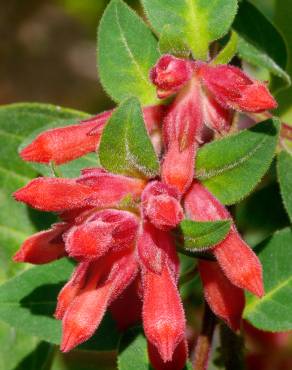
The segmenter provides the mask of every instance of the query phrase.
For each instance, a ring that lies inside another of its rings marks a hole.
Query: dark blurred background
[[[51,103],[75,108],[90,112],[95,112],[105,109],[113,104],[105,95],[99,83],[96,65],[96,27],[108,0],[0,0],[0,104],[4,104],[22,101],[31,101]],[[137,0],[127,1],[137,8]]]
[[[104,110],[114,104],[104,93],[98,81],[98,74],[96,66],[96,29],[103,11],[109,0],[0,0],[0,104],[4,104],[23,101],[30,101],[50,103],[74,108],[93,113]],[[285,20],[278,15],[287,11],[287,7],[291,10],[292,0],[250,0],[256,5],[270,18],[274,20],[280,28],[285,28]],[[127,0],[127,2],[142,14],[138,0]],[[291,22],[291,18],[287,23],[290,31]]]

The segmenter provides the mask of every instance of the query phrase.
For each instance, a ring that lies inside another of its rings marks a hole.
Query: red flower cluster
[[[229,131],[234,111],[257,112],[275,108],[276,103],[263,84],[250,78],[237,68],[225,65],[214,67],[201,62],[179,59],[165,54],[150,72],[150,78],[157,87],[159,98],[175,95],[170,104],[143,108],[143,113],[146,127],[161,162],[161,177],[147,181],[143,179],[113,174],[99,168],[84,169],[78,179],[52,178],[37,178],[14,194],[15,198],[39,210],[57,212],[61,220],[49,230],[38,233],[27,239],[15,256],[15,261],[29,262],[37,264],[49,262],[64,256],[70,256],[77,261],[78,265],[72,277],[59,294],[55,317],[63,321],[62,350],[66,352],[91,337],[98,327],[105,312],[109,308],[122,330],[142,318],[147,339],[150,359],[155,369],[179,370],[183,368],[187,355],[184,312],[177,286],[179,271],[179,261],[171,231],[184,218],[200,221],[208,221],[232,218],[226,208],[195,179],[194,164],[196,150],[214,131],[222,133]],[[198,264],[207,302],[216,315],[223,319],[234,330],[239,328],[244,302],[243,288],[261,297],[264,293],[261,265],[256,255],[241,238],[234,223],[226,239],[211,249],[216,261],[199,260]],[[79,124],[50,130],[41,134],[20,153],[24,160],[45,163],[54,162],[58,164],[73,160],[89,152],[97,150],[104,127],[112,112],[106,112]],[[133,201],[131,206],[122,200],[130,196]]]

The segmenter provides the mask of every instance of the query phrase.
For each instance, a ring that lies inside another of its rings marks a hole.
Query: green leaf
[[[138,327],[134,327],[127,330],[122,337],[120,343],[119,347],[118,362],[118,370],[154,370],[149,362],[147,348],[147,341],[143,333],[142,329]],[[188,362],[183,370],[191,370],[192,368],[191,364]]]
[[[170,54],[174,55],[178,57],[185,57],[183,58],[189,57],[190,53],[190,50],[183,40],[183,34],[176,29],[176,28],[171,25],[167,24],[169,25],[165,25],[162,31],[161,35],[159,39],[159,49],[162,54]]]
[[[42,226],[46,225],[54,218],[46,216],[42,213],[30,210],[24,205],[15,201],[11,195],[14,191],[23,186],[31,179],[37,176],[37,172],[19,158],[17,150],[22,141],[35,130],[48,124],[53,121],[71,119],[84,115],[79,112],[50,105],[40,104],[29,104],[14,104],[0,107],[0,204],[1,208],[0,219],[0,281],[3,281],[6,277],[11,276],[18,270],[23,268],[25,264],[16,264],[11,261],[11,256],[15,252],[26,237],[35,232]]]
[[[292,12],[286,9],[291,9],[292,5],[292,0],[277,0],[274,5],[274,15],[273,19],[276,25],[281,32],[285,39],[288,50],[288,54],[290,57],[288,61],[287,70],[291,79],[292,73],[292,57],[291,59],[292,51]],[[277,99],[279,106],[277,112],[280,116],[282,120],[289,123],[292,122],[292,101],[291,97],[292,91],[291,85],[289,89],[281,90],[277,95]],[[287,142],[286,146],[290,146],[289,147],[290,152],[292,152],[292,147],[291,142]]]
[[[260,123],[253,127],[222,139],[214,141],[202,147],[198,152],[196,163],[196,176],[223,204],[230,205],[236,203],[248,195],[255,187],[267,171],[271,163],[274,156],[279,134],[279,119],[273,118]]]
[[[232,58],[233,58],[237,51],[238,43],[238,36],[236,32],[232,31],[231,34],[230,38],[227,43],[224,47],[216,56],[213,60],[212,59],[211,65],[225,64],[228,64]]]
[[[286,85],[290,85],[291,83],[290,76],[286,73],[284,69],[279,66],[273,59],[269,57],[267,53],[264,52],[260,49],[254,46],[250,43],[246,41],[242,38],[239,38],[238,45],[238,54],[241,58],[254,65],[259,67],[263,67],[273,74],[283,79]]]
[[[241,58],[256,66],[263,67],[270,71],[273,74],[283,79],[288,86],[291,83],[289,75],[285,71],[287,63],[287,51],[285,43],[281,35],[274,25],[252,4],[247,1],[240,2],[239,10],[233,26],[240,36],[238,46],[238,53]]]
[[[151,142],[146,130],[141,108],[139,101],[135,98],[129,98],[117,108],[111,117],[103,132],[99,150],[99,156],[102,166],[108,170],[115,173],[120,173],[137,176],[154,177],[159,174],[159,163]]]
[[[44,342],[40,342],[37,338],[29,336],[23,333],[18,331],[4,323],[0,322],[0,370],[48,370],[44,367],[49,361],[52,350],[52,346],[49,344]]]
[[[65,259],[46,265],[34,267],[27,270],[3,284],[0,288],[0,319],[6,322],[12,326],[24,332],[52,343],[59,344],[61,335],[61,322],[53,318],[57,300],[57,296],[60,290],[69,278],[72,272],[73,264],[66,259]],[[111,350],[117,347],[118,335],[116,329],[109,317],[106,317],[101,326],[92,340],[81,347],[92,348],[96,350]]]
[[[262,330],[271,331],[287,331],[292,329],[292,318],[291,314],[292,308],[292,272],[291,268],[292,250],[292,232],[291,228],[287,228],[275,233],[272,237],[259,244],[256,249],[263,267],[265,291],[265,296],[260,299],[247,293],[247,303],[244,312],[244,318],[248,320],[254,326]]]
[[[142,330],[139,328],[131,328],[123,335],[119,345],[118,364],[118,370],[149,370],[150,367],[149,363],[147,349],[147,342]]]
[[[230,229],[231,225],[231,220],[224,220],[209,222],[203,222],[188,220],[183,220],[180,224],[180,229],[182,233],[184,242],[182,248],[191,251],[201,251],[213,246],[224,240],[228,233]]]
[[[236,205],[236,208],[234,213],[235,217],[235,222],[238,228],[243,234],[243,238],[249,245],[253,247],[268,237],[276,231],[288,226],[290,223],[288,216],[284,208],[280,193],[279,186],[275,180],[265,186],[261,187],[252,193],[243,201]]]
[[[146,0],[142,0],[147,16],[156,31],[161,33],[165,25],[170,24],[176,32],[182,33],[183,37],[183,41],[192,51],[195,58],[198,59],[206,60],[208,56],[208,51],[209,43],[221,37],[228,32],[237,11],[237,1],[235,0]]]
[[[292,223],[292,156],[283,150],[278,156],[277,168],[278,172],[278,178],[279,180],[281,193],[284,205],[287,212],[290,218],[290,219]]]
[[[156,97],[156,90],[149,80],[149,73],[150,69],[156,62],[159,57],[157,46],[157,42],[150,30],[138,16],[122,0],[112,0],[105,11],[100,23],[98,34],[98,64],[100,80],[103,86],[107,92],[115,101],[119,102],[130,96],[137,96],[143,105],[152,104],[158,101]]]

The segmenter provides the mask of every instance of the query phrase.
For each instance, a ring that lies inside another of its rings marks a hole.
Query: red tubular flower
[[[66,310],[63,319],[63,334],[61,348],[62,351],[67,352],[92,336],[94,332],[99,325],[106,309],[115,298],[131,283],[137,272],[137,264],[134,256],[131,251],[126,254],[110,254],[97,262],[93,262],[88,268],[86,274],[86,280],[85,284],[73,299]]]
[[[86,120],[82,121],[78,124],[47,130],[39,135],[27,146],[20,152],[21,158],[26,161],[31,161],[41,163],[48,163],[53,162],[59,165],[78,158],[84,155],[97,150],[99,145],[103,129],[113,112],[114,111],[110,110],[99,114]],[[164,110],[164,106],[150,106],[143,109],[145,123],[149,133],[157,127],[161,121]]]
[[[53,225],[51,229],[37,233],[25,240],[20,249],[13,257],[14,261],[19,262],[24,262],[36,264],[44,264],[58,259],[66,255],[65,246],[61,236],[70,226],[66,223],[58,223]]]
[[[198,84],[196,79],[192,79],[180,92],[174,101],[170,106],[165,116],[163,124],[163,133],[166,150],[162,164],[162,179],[165,183],[176,187],[182,195],[190,185],[194,176],[194,162],[197,145],[196,139],[200,137],[202,128],[202,113],[200,109]]]
[[[213,252],[218,262],[226,275],[233,284],[243,289],[249,290],[252,293],[261,298],[264,294],[264,290],[261,264],[257,256],[252,250],[242,239],[233,225],[233,227],[225,240],[214,247]]]
[[[262,272],[262,266],[257,256],[245,242],[244,242],[233,224],[231,229],[225,240],[215,246],[212,250],[219,264],[228,278],[232,283],[240,288],[248,290],[259,297],[263,296],[264,292]],[[190,218],[199,221],[213,221],[223,219],[230,219],[231,216],[225,207],[203,186],[199,183],[195,182],[185,198],[185,209]]]
[[[119,330],[124,331],[129,327],[142,321],[142,293],[141,278],[139,274],[136,278],[125,290],[110,306],[110,310],[113,317],[117,322]]]
[[[175,279],[177,279],[179,270],[179,260],[176,253],[174,241],[169,233],[158,229],[154,227],[150,222],[144,221],[138,236],[137,245],[138,253],[140,260],[140,264],[147,269],[158,274],[161,274],[166,264],[169,267]]]
[[[166,264],[160,275],[146,269],[143,274],[144,295],[143,302],[143,320],[145,333],[148,339],[157,349],[162,359],[165,363],[172,361],[174,352],[180,342],[184,340],[185,332],[185,321],[183,309],[179,294],[174,279]]]
[[[95,191],[94,196],[89,198],[89,200],[92,199],[93,203],[99,205],[104,205],[109,206],[114,205],[125,197],[131,195],[135,199],[139,198],[146,184],[144,180],[131,178],[126,176],[116,175],[108,172],[100,168],[90,168],[82,171],[82,176],[77,179],[77,183],[88,186]]]
[[[84,222],[81,225],[73,226],[65,236],[66,248],[67,252],[72,258],[89,260],[98,258],[105,254],[110,248],[118,248],[120,249],[128,247],[134,240],[138,226],[137,218],[130,212],[115,210],[104,210],[95,213]]]
[[[143,207],[143,211],[145,215],[150,221],[154,225],[159,229],[166,230],[176,227],[183,218],[183,210],[179,202],[179,195],[176,189],[170,186],[158,181],[153,181],[144,189],[141,200]]]
[[[27,161],[32,161],[42,163],[48,163],[53,161],[57,164],[61,164],[80,157],[90,152],[94,152],[98,146],[103,128],[111,114],[111,112],[105,112],[78,124],[49,130],[42,133],[20,152],[20,156]],[[88,135],[94,129],[95,131],[94,135]]]
[[[244,308],[245,300],[243,291],[232,284],[225,276],[216,262],[212,262],[200,260],[198,266],[204,289],[204,294],[205,298],[213,312],[219,317],[223,319],[233,330],[237,331],[240,327],[242,313]]]
[[[170,55],[163,55],[149,74],[152,81],[157,87],[157,91],[158,97],[163,98],[178,92],[179,94],[185,90],[187,84],[193,79],[197,80],[198,87],[197,92],[198,96],[194,94],[193,101],[200,113],[202,122],[209,127],[218,132],[227,132],[230,128],[233,116],[232,110],[237,110],[247,112],[260,112],[276,108],[277,103],[264,84],[251,78],[238,68],[230,65],[210,66],[212,65],[198,61],[193,61],[176,58]]]
[[[219,103],[226,107],[247,112],[260,112],[276,108],[277,104],[275,100],[269,92],[266,86],[258,81],[252,79],[246,75],[243,71],[236,67],[228,65],[211,66],[207,64],[197,63],[198,73],[207,89],[212,93]]]
[[[60,292],[55,317],[63,320],[62,350],[66,352],[89,338],[99,326],[106,309],[110,308],[121,330],[140,320],[142,311],[143,324],[148,343],[149,358],[156,370],[180,370],[184,367],[188,353],[185,335],[185,317],[177,286],[179,271],[179,261],[171,231],[185,217],[181,203],[183,198],[186,213],[191,219],[205,221],[228,219],[232,218],[226,208],[200,184],[193,181],[196,150],[213,131],[224,133],[230,129],[234,109],[253,112],[274,108],[276,104],[264,85],[251,79],[235,67],[225,66],[213,67],[205,63],[177,58],[167,54],[161,58],[150,73],[151,80],[157,87],[158,95],[161,99],[176,94],[169,105],[144,107],[143,112],[146,128],[161,162],[161,174],[147,183],[146,180],[113,174],[99,168],[86,168],[77,179],[51,178],[36,178],[14,194],[15,198],[39,210],[57,212],[63,222],[55,225],[49,230],[38,233],[26,240],[14,260],[36,263],[46,263],[68,254],[79,262],[70,280]],[[244,302],[243,289],[247,289],[259,296],[263,295],[262,270],[257,257],[242,239],[233,225],[226,239],[211,249],[218,262],[199,261],[199,271],[203,282],[206,299],[213,311],[235,330],[239,328]],[[113,111],[108,111],[75,125],[49,130],[40,135],[21,152],[22,159],[30,161],[61,164],[79,157],[97,149],[106,123]],[[132,202],[123,201],[130,198]]]
[[[86,279],[88,275],[89,266],[92,264],[88,261],[79,263],[75,270],[70,279],[62,289],[58,296],[57,302],[57,306],[55,311],[55,315],[56,319],[61,320],[74,298],[78,295],[81,290],[85,285]]]
[[[142,180],[135,180],[124,176],[120,176],[109,174],[102,170],[95,170],[95,175],[85,175],[78,179],[48,178],[43,177],[32,180],[29,184],[14,193],[15,199],[23,202],[39,210],[60,212],[77,208],[82,208],[90,205],[103,207],[115,205],[122,200],[125,196],[129,194],[135,197],[142,192],[144,185]]]

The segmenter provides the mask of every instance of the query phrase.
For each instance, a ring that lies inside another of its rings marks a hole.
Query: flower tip
[[[226,320],[226,323],[230,328],[232,330],[235,332],[239,331],[241,324],[241,315],[239,316],[235,316],[228,318],[224,319]]]
[[[70,351],[79,344],[79,341],[76,341],[76,338],[73,334],[72,336],[72,332],[68,332],[70,333],[65,333],[62,339],[62,341],[60,347],[61,352],[66,353]]]
[[[55,312],[53,316],[54,316],[56,320],[62,320],[62,319],[64,315],[63,309],[62,311],[59,307],[57,307]]]
[[[32,162],[49,163],[50,159],[47,152],[46,154],[43,149],[43,147],[41,151],[40,149],[41,148],[37,146],[35,141],[33,141],[33,142],[21,150],[19,154],[21,158],[25,161]]]
[[[19,252],[16,252],[12,258],[14,262],[25,262],[25,257],[21,250],[17,251]]]
[[[12,194],[13,197],[16,201],[25,202],[26,198],[26,194],[25,187],[23,188],[21,188],[16,191]]]
[[[262,298],[265,294],[263,282],[262,278],[257,278],[259,279],[254,279],[250,284],[249,291],[255,295],[259,298]]]
[[[158,350],[163,362],[170,362],[172,359],[174,351],[175,351],[176,345],[177,344],[175,340],[173,340],[177,338],[172,338],[171,336],[167,335],[164,339],[159,345],[159,346]]]
[[[23,187],[14,192],[12,195],[15,200],[19,202],[30,204],[32,199],[35,195],[34,191],[33,191],[34,186],[30,186],[33,185],[34,185],[35,180],[32,180],[32,181]],[[32,187],[33,190],[30,189]]]

